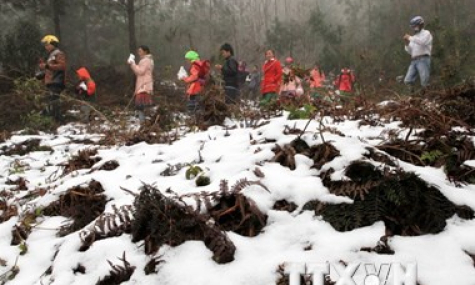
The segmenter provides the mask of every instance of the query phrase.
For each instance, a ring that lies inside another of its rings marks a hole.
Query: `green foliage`
[[[432,150],[434,151],[427,151],[423,152],[420,158],[425,162],[427,162],[430,164],[434,163],[434,162],[442,156],[444,155],[441,151],[437,150]]]
[[[17,160],[15,160],[14,163],[13,162],[8,170],[9,175],[20,174],[24,174],[26,166],[21,163]]]
[[[193,179],[194,178],[198,176],[198,174],[202,173],[204,171],[198,166],[196,166],[190,165],[185,174],[187,180]]]
[[[205,186],[210,185],[211,182],[209,177],[205,175],[199,175],[195,181],[197,187],[201,187]]]
[[[432,21],[428,27],[434,36],[434,45],[435,47],[433,55],[433,68],[440,76],[441,81],[446,85],[453,85],[468,77],[473,68],[471,56],[473,60],[473,49],[475,46],[475,40],[471,34],[470,29],[473,30],[473,23],[472,27],[466,26],[458,26],[450,25],[439,16]]]
[[[301,108],[293,106],[289,106],[285,108],[289,113],[288,119],[293,120],[305,119],[309,119],[314,116],[316,109],[316,107],[311,104],[306,104]]]
[[[21,108],[21,110],[15,110],[21,112],[20,119],[23,127],[28,130],[37,131],[50,131],[54,126],[54,120],[50,117],[42,115],[42,112],[45,108],[45,91],[42,82],[34,78],[26,77],[19,77],[14,80],[14,91],[18,101],[21,97],[21,100],[26,103],[19,106],[15,106],[15,108]]]
[[[27,75],[33,75],[37,66],[39,58],[42,56],[43,48],[40,42],[41,38],[41,33],[36,23],[26,20],[24,21],[19,21],[10,32],[6,34],[0,44],[0,61],[3,62],[4,67],[8,73]]]
[[[310,17],[308,23],[313,31],[318,34],[325,43],[329,45],[337,45],[342,43],[343,27],[339,25],[335,26],[331,24],[326,21],[325,16],[320,10],[315,10]]]
[[[39,217],[43,215],[43,207],[39,207],[35,209],[35,213],[34,213],[36,217]]]
[[[39,96],[40,95],[44,92],[43,83],[40,81],[30,77],[19,77],[14,80],[14,91],[19,95]],[[30,96],[28,99],[32,99]]]
[[[20,255],[25,255],[28,251],[28,247],[26,243],[24,242],[22,242],[19,246],[20,251]]]
[[[307,23],[312,31],[323,45],[319,58],[319,64],[327,69],[332,68],[339,67],[348,63],[346,58],[350,55],[342,50],[347,44],[342,45],[343,27],[339,25],[332,25],[325,19],[325,15],[319,10],[315,10],[311,15]]]
[[[23,117],[22,116],[22,121],[25,128],[25,129],[29,130],[38,131],[48,131],[52,129],[54,127],[55,123],[52,117],[42,115],[41,111],[32,111]]]

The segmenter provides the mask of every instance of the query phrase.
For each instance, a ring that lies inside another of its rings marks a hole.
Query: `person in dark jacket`
[[[238,82],[239,88],[242,92],[246,87],[246,80],[249,74],[248,70],[247,69],[247,63],[244,61],[239,61],[238,68]]]
[[[260,89],[261,78],[261,74],[257,65],[254,65],[252,70],[248,77],[247,82],[248,80],[248,86],[250,94],[252,99],[258,98],[259,93]]]
[[[239,98],[240,94],[238,76],[238,62],[234,58],[234,53],[233,49],[231,45],[226,43],[221,46],[220,51],[225,60],[224,65],[215,65],[216,69],[221,70],[221,71],[225,85],[224,87],[225,91],[225,104],[235,104],[239,103]]]
[[[60,94],[65,88],[66,55],[58,48],[59,42],[58,37],[51,35],[47,35],[41,40],[48,54],[47,61],[41,60],[39,66],[40,70],[44,71],[44,82],[49,92],[48,97],[48,106],[45,112],[47,115],[52,116],[56,121],[61,121],[60,98]]]

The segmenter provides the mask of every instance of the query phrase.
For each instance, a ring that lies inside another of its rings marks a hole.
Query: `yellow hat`
[[[51,42],[54,42],[59,43],[59,39],[56,36],[52,35],[46,35],[41,41],[42,43],[47,44],[51,44]]]

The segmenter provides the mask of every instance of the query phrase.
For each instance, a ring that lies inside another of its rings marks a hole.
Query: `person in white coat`
[[[425,24],[424,19],[420,16],[416,16],[410,21],[410,25],[414,32],[413,36],[406,34],[403,38],[405,42],[405,49],[411,56],[411,62],[404,80],[405,85],[413,85],[419,75],[422,88],[428,86],[430,77],[430,70],[432,47],[433,39],[432,35],[429,31],[424,29]]]

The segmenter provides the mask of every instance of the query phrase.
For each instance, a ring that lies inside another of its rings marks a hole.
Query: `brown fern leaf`
[[[234,255],[236,248],[234,244],[230,240],[227,235],[223,233],[214,227],[207,227],[204,231],[204,241],[207,248],[213,252],[213,260],[219,264],[226,263],[230,262],[234,260]]]
[[[100,280],[95,284],[98,285],[114,285],[119,284],[123,282],[128,281],[135,270],[135,266],[131,266],[129,262],[127,261],[125,256],[125,252],[124,251],[122,258],[119,258],[120,261],[122,261],[123,265],[115,265],[111,262],[109,260],[107,261],[111,267],[112,268],[109,272],[109,275]]]
[[[68,174],[74,171],[81,169],[86,169],[93,168],[91,167],[102,159],[99,157],[95,157],[97,154],[97,149],[93,148],[88,148],[90,149],[85,149],[78,152],[78,154],[74,155],[65,165],[64,174]]]
[[[297,153],[293,146],[289,145],[285,145],[282,147],[278,145],[276,145],[272,150],[275,154],[274,158],[270,161],[272,162],[276,162],[280,164],[285,167],[289,167],[291,170],[295,170],[296,166],[295,161],[295,156]]]
[[[115,213],[106,213],[99,216],[91,227],[82,231],[79,233],[82,243],[80,251],[86,251],[95,241],[122,235],[124,233],[131,233],[131,223],[133,220],[132,207],[129,205],[125,205],[118,208],[114,205],[112,207]]]
[[[146,265],[144,269],[145,274],[148,275],[153,274],[158,272],[157,270],[157,266],[164,262],[166,262],[160,258],[163,256],[155,256],[150,259],[150,260]]]
[[[203,203],[202,204],[202,200],[200,196],[199,195],[195,195],[194,198],[196,203],[196,207],[195,211],[197,214],[201,212],[201,208]]]
[[[379,185],[381,183],[377,181],[369,181],[361,183],[362,182],[344,181],[332,181],[328,186],[330,193],[340,196],[345,196],[350,197],[354,200],[357,196],[362,200],[364,200],[365,195],[369,193],[370,189]]]
[[[314,162],[314,163],[313,167],[317,169],[321,169],[322,166],[327,163],[331,161],[336,157],[340,155],[340,153],[332,144],[328,143],[323,143],[323,144],[312,146],[306,155],[311,158]]]
[[[260,186],[268,192],[270,193],[270,192],[266,186],[259,181],[249,181],[245,178],[237,181],[231,189],[231,193],[236,194],[240,193],[243,190],[247,187],[250,186],[255,185]]]
[[[396,167],[397,165],[394,158],[391,157],[383,152],[376,150],[375,148],[367,147],[366,149],[367,151],[368,152],[363,155],[368,158],[378,162],[383,163],[390,166]]]
[[[81,246],[79,250],[81,252],[83,252],[90,248],[95,241],[96,240],[96,236],[94,231],[84,230],[79,233],[79,236],[81,240]]]
[[[205,195],[207,196],[203,196],[205,206],[207,211],[209,212],[213,207],[212,203],[209,198],[209,196]]]
[[[256,176],[256,177],[263,178],[265,177],[265,174],[259,169],[261,168],[256,167],[253,172]]]
[[[229,191],[229,185],[227,180],[223,179],[222,181],[221,179],[220,186],[220,191],[219,191],[221,195],[224,195],[222,196],[227,197],[232,194]]]
[[[395,253],[394,250],[392,250],[388,243],[388,240],[386,236],[383,236],[378,242],[376,246],[372,248],[370,247],[364,247],[360,249],[360,251],[373,252],[380,254],[387,254],[392,255]]]
[[[12,230],[12,236],[11,245],[16,246],[14,245],[19,245],[28,238],[29,234],[30,234],[31,230],[22,223],[18,223],[20,224],[14,226]]]
[[[162,194],[158,189],[148,185],[144,185],[139,196],[138,195],[134,203],[135,209],[135,219],[132,226],[132,232],[133,242],[145,240],[145,253],[151,254],[157,251],[163,244],[167,244],[171,246],[177,246],[189,240],[199,240],[204,241],[208,248],[214,252],[214,258],[217,262],[222,263],[231,261],[234,255],[235,247],[232,243],[220,229],[210,222],[209,215],[200,214],[190,207],[176,200],[176,197],[168,197]],[[202,192],[201,196],[205,204],[211,207],[210,195]]]

